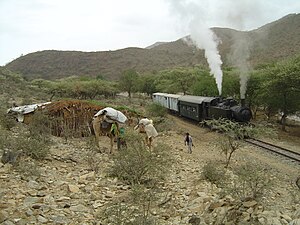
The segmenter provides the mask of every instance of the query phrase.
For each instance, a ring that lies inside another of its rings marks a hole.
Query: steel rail
[[[300,153],[278,146],[275,145],[267,142],[256,139],[250,138],[246,139],[244,139],[244,141],[253,145],[256,146],[260,147],[267,150],[285,157],[293,160],[299,163],[300,163]]]

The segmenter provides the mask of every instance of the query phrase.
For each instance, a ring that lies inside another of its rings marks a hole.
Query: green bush
[[[17,133],[13,133],[10,131],[1,131],[0,136],[0,148],[4,149],[14,154],[20,154],[32,157],[31,158],[40,160],[45,158],[49,152],[50,146],[50,135],[45,131],[49,128],[45,127],[44,120],[38,115],[36,116],[42,120],[33,120],[29,127],[23,124],[19,124],[19,128]],[[39,121],[42,122],[44,123],[39,123]]]
[[[228,179],[227,175],[226,174],[226,169],[218,165],[214,162],[209,162],[205,164],[202,171],[202,175],[204,179],[212,183],[217,185],[219,187],[223,187],[227,181]]]
[[[133,186],[129,194],[126,199],[122,201],[118,200],[110,204],[98,215],[97,215],[103,224],[133,225],[153,225],[157,224],[155,219],[152,215],[151,211],[153,206],[157,204],[156,199],[157,201],[157,193],[155,188],[146,188],[140,185],[135,185],[137,186]]]
[[[167,111],[164,107],[157,103],[152,103],[148,105],[147,104],[146,111],[147,116],[152,117],[165,117],[167,115]]]
[[[32,179],[34,177],[38,178],[41,176],[41,172],[39,167],[38,166],[34,161],[26,160],[21,160],[15,165],[15,169],[20,173],[23,178],[23,179],[28,180]]]
[[[50,147],[49,143],[42,141],[44,140],[39,140],[31,137],[25,136],[21,136],[21,135],[17,137],[4,137],[4,141],[6,141],[1,145],[6,149],[14,154],[20,154],[28,156],[34,159],[36,159],[40,160],[45,158],[49,152]]]
[[[159,143],[150,150],[146,147],[143,141],[143,136],[134,132],[129,132],[124,136],[127,146],[127,148],[121,151],[113,157],[114,163],[109,172],[110,176],[118,178],[131,185],[138,184],[154,183],[164,179],[171,160],[167,150],[168,150],[168,146]]]
[[[0,127],[1,127],[7,130],[11,130],[11,128],[13,128],[16,124],[16,120],[12,116],[7,114],[5,109],[0,109]]]
[[[155,127],[158,132],[168,131],[172,129],[174,126],[174,122],[170,119],[166,117],[153,117],[155,118],[151,118],[153,119],[153,123]]]
[[[35,139],[36,138],[32,138],[28,137],[30,138],[19,138],[20,140],[19,145],[18,147],[22,150],[25,155],[29,156],[34,159],[41,160],[45,158],[48,154],[50,149],[49,143],[47,141]]]
[[[234,152],[240,148],[241,147],[241,143],[240,141],[236,139],[231,137],[232,136],[227,136],[223,138],[218,142],[218,145],[221,150],[221,152],[225,157],[225,167],[228,168],[229,164]]]
[[[270,173],[268,173],[268,169],[258,165],[250,164],[252,163],[248,163],[246,164],[241,166],[235,169],[234,173],[238,176],[237,177],[234,181],[230,191],[233,195],[241,199],[244,199],[249,197],[258,200],[271,188],[272,182],[271,178],[270,177]]]
[[[50,121],[48,116],[41,111],[36,111],[33,115],[31,120],[28,126],[30,132],[30,136],[36,139],[43,139],[44,141],[45,142],[49,140],[49,137],[51,133],[50,126]]]
[[[203,121],[199,124],[210,127],[211,130],[215,130],[224,133],[229,136],[236,139],[253,138],[264,135],[270,136],[274,135],[275,131],[269,126],[264,125],[266,124],[258,124],[254,126],[253,124],[244,124],[232,121],[224,118],[220,118],[220,119],[207,120]]]

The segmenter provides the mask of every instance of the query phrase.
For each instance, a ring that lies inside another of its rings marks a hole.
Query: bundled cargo
[[[124,123],[127,121],[127,118],[122,112],[110,107],[107,107],[102,109],[93,116],[95,117],[99,116],[103,116],[105,117],[104,119],[106,122],[113,123],[113,122]]]

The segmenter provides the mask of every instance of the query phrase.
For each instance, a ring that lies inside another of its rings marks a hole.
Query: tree
[[[172,70],[167,70],[160,72],[160,76],[158,79],[156,83],[158,89],[164,92],[173,93],[181,92],[185,94],[190,91],[192,86],[195,82],[196,76],[193,70],[191,69],[182,68],[180,67],[181,68],[176,68]]]
[[[268,67],[265,69],[266,81],[264,84],[263,90],[264,90],[263,94],[266,104],[271,108],[275,110],[279,110],[282,114],[281,118],[282,130],[286,131],[286,117],[290,114],[294,113],[300,109],[300,57],[292,59],[275,64],[275,66]]]
[[[136,91],[136,87],[139,76],[137,72],[135,70],[131,69],[124,71],[120,78],[119,83],[120,89],[127,92],[129,97],[130,98],[131,98],[131,94]]]
[[[222,92],[222,96],[229,97],[239,98],[240,94],[240,90],[239,73],[240,72],[235,69],[231,68],[225,68],[223,73]]]
[[[250,77],[247,83],[246,99],[247,99],[249,107],[251,108],[253,114],[253,118],[256,118],[256,114],[259,106],[260,107],[263,103],[263,99],[261,98],[261,94],[262,86],[264,82],[264,76],[258,71],[254,71],[250,76]]]
[[[217,96],[218,94],[217,86],[215,80],[210,74],[208,70],[202,69],[196,69],[195,72],[197,78],[194,82],[194,83],[192,87],[192,93],[193,95],[208,96]]]
[[[169,72],[169,75],[172,80],[173,80],[180,90],[185,95],[191,87],[195,81],[196,76],[195,75],[192,70],[190,70],[183,68],[177,68]]]
[[[145,74],[140,80],[140,84],[139,91],[143,92],[141,93],[145,93],[149,96],[151,96],[155,91],[156,93],[157,89],[155,83],[155,79],[156,79],[155,75],[151,74]]]

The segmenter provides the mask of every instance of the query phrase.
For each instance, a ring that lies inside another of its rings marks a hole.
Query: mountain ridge
[[[189,67],[197,65],[208,65],[204,55],[204,50],[198,49],[194,46],[189,45],[185,42],[184,37],[177,40],[169,42],[157,42],[145,48],[130,47],[113,51],[101,51],[93,52],[71,51],[45,50],[27,54],[16,59],[4,66],[11,71],[20,73],[29,78],[57,79],[75,75],[79,76],[83,75],[95,77],[100,75],[106,79],[111,80],[117,80],[125,69],[135,69],[138,73],[155,72],[176,67]],[[248,60],[250,65],[254,67],[262,63],[267,63],[276,61],[299,54],[300,54],[300,14],[290,14],[280,19],[250,31],[240,31],[228,28],[222,28],[216,27],[212,28],[216,35],[221,41],[218,47],[224,65],[229,66],[234,66],[234,58],[232,58],[233,51],[232,46],[238,42],[246,41],[244,45],[249,45],[249,55]]]

